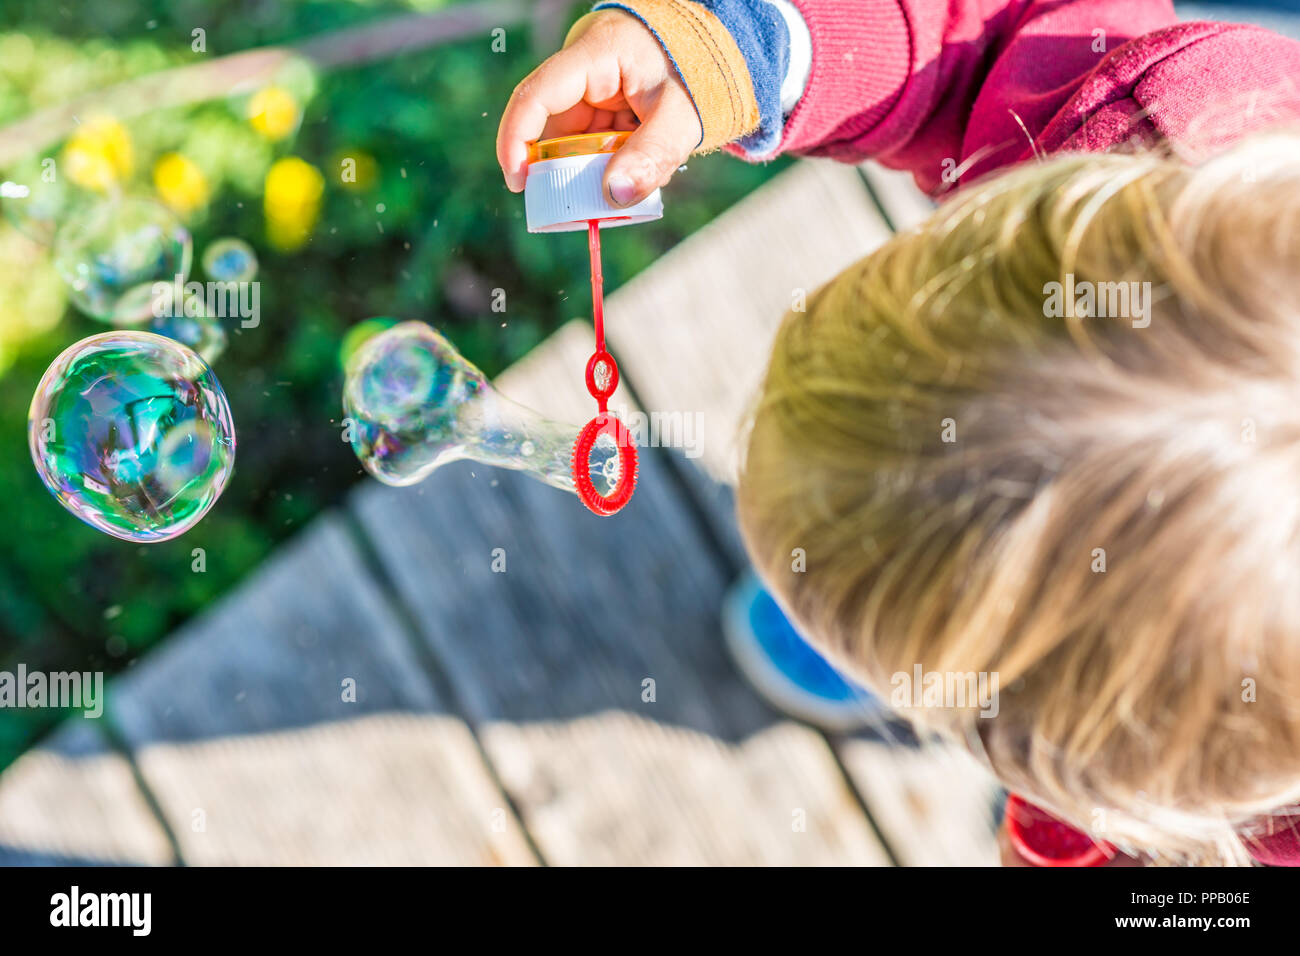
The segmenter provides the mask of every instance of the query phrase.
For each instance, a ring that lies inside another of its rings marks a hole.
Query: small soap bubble
[[[88,316],[118,325],[140,324],[151,317],[155,284],[170,283],[189,274],[191,251],[190,233],[168,209],[150,200],[126,198],[92,204],[75,212],[60,226],[54,241],[54,264],[69,289],[71,303]]]
[[[241,239],[232,236],[215,240],[205,248],[202,257],[202,268],[210,280],[221,282],[250,282],[257,276],[259,264],[255,251],[248,243]]]
[[[74,515],[103,532],[123,540],[151,543],[176,537],[195,525],[220,497],[233,469],[236,438],[227,398],[209,366],[190,349],[167,338],[143,331],[114,331],[92,336],[69,347],[49,366],[35,392],[29,414],[29,444],[36,470],[48,489]]]
[[[118,300],[114,310],[116,317],[113,321],[115,325],[123,326],[146,322],[152,316],[169,307],[170,297],[170,285],[152,281],[139,284],[124,292]]]
[[[528,457],[532,456],[536,451],[536,446],[531,440],[524,440],[520,446],[520,452],[523,456]]]
[[[42,176],[40,170],[28,170],[26,175],[0,183],[0,202],[6,219],[24,235],[44,246],[52,245],[60,222],[69,212],[74,202],[74,190],[60,177],[49,179]]]
[[[206,362],[211,364],[224,352],[228,341],[227,333],[219,320],[209,314],[202,298],[189,294],[180,305],[174,307],[170,296],[160,299],[154,315],[149,321],[148,330],[178,342],[192,349]]]

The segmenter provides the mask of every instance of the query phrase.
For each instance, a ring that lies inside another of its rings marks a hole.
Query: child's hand
[[[615,206],[631,206],[665,183],[701,141],[702,129],[695,107],[673,64],[653,34],[639,19],[621,10],[603,10],[583,16],[571,29],[563,49],[545,61],[517,86],[503,114],[497,137],[497,155],[509,189],[519,193],[525,184],[528,143],[538,139],[592,131],[636,130],[610,161],[604,177],[605,194]]]

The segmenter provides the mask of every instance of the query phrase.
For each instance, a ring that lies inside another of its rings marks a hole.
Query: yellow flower
[[[63,171],[73,182],[85,188],[105,192],[131,175],[134,164],[131,139],[125,127],[111,116],[89,117],[65,143],[62,157]]]
[[[302,245],[310,236],[318,217],[324,189],[324,178],[317,168],[297,157],[285,157],[275,162],[268,172],[265,181],[264,207],[269,241],[281,249],[292,249]]]
[[[153,168],[153,178],[156,190],[166,204],[184,217],[206,204],[210,194],[210,188],[206,177],[197,164],[184,155],[173,152],[164,155],[158,159]]]
[[[300,110],[297,102],[289,92],[280,87],[268,86],[252,96],[248,104],[247,113],[250,124],[260,134],[269,140],[275,141],[283,139],[296,131],[300,118]]]

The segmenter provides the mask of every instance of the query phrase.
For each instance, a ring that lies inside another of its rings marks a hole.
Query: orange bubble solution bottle
[[[658,189],[637,204],[626,208],[613,207],[607,200],[601,182],[612,154],[625,143],[629,131],[578,134],[531,143],[524,196],[529,232],[564,232],[585,230],[588,234],[595,343],[595,351],[586,365],[585,385],[597,404],[597,414],[581,431],[573,447],[572,476],[581,501],[595,514],[607,516],[618,512],[631,500],[637,477],[637,455],[634,440],[622,422],[608,408],[608,401],[618,386],[619,376],[617,364],[605,346],[600,240],[600,229],[648,221],[662,217],[662,200]],[[619,453],[606,461],[617,468],[617,475],[604,475],[615,482],[607,494],[598,493],[591,475],[593,448],[601,443],[612,443]]]

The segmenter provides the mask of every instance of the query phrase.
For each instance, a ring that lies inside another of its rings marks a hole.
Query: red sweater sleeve
[[[1278,814],[1268,817],[1242,835],[1248,850],[1255,859],[1269,866],[1300,867],[1300,808],[1293,808]]]
[[[913,173],[922,189],[933,192],[947,186],[956,167],[963,181],[1038,153],[1066,150],[1103,151],[1134,137],[1163,138],[1193,155],[1211,152],[1250,131],[1300,119],[1300,44],[1257,27],[1212,23],[1177,23],[1170,0],[795,0],[812,36],[812,69],[802,98],[786,124],[780,149],[855,161],[869,157]]]
[[[1285,867],[1300,867],[1300,808],[1291,808],[1264,818],[1239,833],[1248,851],[1255,860],[1268,866]],[[1089,835],[1076,829],[1075,833],[1080,841],[1092,839]],[[1050,814],[1030,804],[1025,805],[1050,819]],[[1055,826],[1067,827],[1066,824],[1056,821]]]

